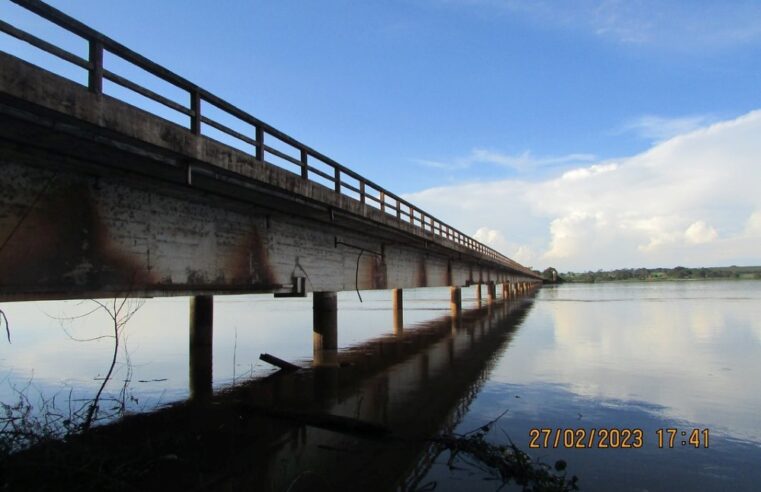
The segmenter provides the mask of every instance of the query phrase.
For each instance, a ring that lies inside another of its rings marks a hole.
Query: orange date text
[[[612,448],[616,449],[639,448],[643,447],[644,431],[638,428],[598,428],[531,428],[529,432],[529,448]]]

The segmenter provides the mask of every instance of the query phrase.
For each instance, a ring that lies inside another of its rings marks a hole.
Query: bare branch
[[[10,334],[9,323],[6,315],[4,311],[0,310],[0,315],[5,322],[5,325],[8,342],[11,343],[11,338]]]

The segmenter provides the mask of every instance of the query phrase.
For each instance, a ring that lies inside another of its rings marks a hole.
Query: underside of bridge
[[[113,295],[147,296],[269,292],[286,295],[353,290],[467,285],[473,283],[537,282],[532,272],[516,264],[510,266],[391,215],[284,169],[259,162],[248,154],[105,95],[89,92],[86,87],[0,52],[0,277],[0,299],[80,298]]]

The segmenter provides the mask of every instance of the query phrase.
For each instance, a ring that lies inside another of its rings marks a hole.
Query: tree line
[[[585,282],[589,283],[615,281],[646,281],[704,279],[761,279],[761,266],[745,266],[711,267],[690,268],[681,266],[671,268],[634,268],[610,270],[602,270],[583,272],[567,272],[558,275],[560,281],[569,282]],[[555,270],[549,268],[543,272],[543,277],[547,277],[548,270]]]

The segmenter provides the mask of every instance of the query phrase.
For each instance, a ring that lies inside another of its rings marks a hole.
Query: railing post
[[[366,200],[365,193],[365,184],[364,180],[360,180],[359,182],[360,196],[360,202],[364,205]]]
[[[385,214],[385,192],[381,190],[380,192],[379,190],[380,206],[381,212],[384,212]]]
[[[88,77],[88,89],[95,94],[102,94],[103,74],[103,45],[101,41],[97,40],[89,40],[89,61],[90,65]]]
[[[256,147],[256,152],[255,157],[257,161],[264,162],[264,129],[260,126],[256,126],[256,137],[255,139],[257,144]]]
[[[190,109],[192,113],[191,118],[191,123],[190,127],[191,131],[194,135],[200,135],[201,131],[201,104],[200,93],[197,88],[190,91]]]
[[[398,220],[401,221],[401,207],[399,198],[396,198],[396,215]]]
[[[300,151],[301,173],[302,179],[308,180],[308,154],[306,150],[302,148]]]
[[[335,192],[340,193],[341,191],[341,181],[340,168],[336,166],[335,168],[334,166],[334,188]]]

